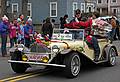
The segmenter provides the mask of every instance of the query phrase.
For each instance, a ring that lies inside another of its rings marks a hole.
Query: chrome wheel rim
[[[80,59],[78,55],[76,55],[72,58],[71,65],[71,71],[73,75],[73,76],[77,76],[79,74],[80,70]]]
[[[115,65],[116,63],[116,53],[114,49],[112,48],[110,51],[110,61],[111,65]]]

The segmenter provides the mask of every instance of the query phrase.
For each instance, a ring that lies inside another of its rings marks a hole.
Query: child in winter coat
[[[31,43],[31,37],[34,37],[32,36],[34,33],[34,31],[32,23],[32,19],[30,17],[27,21],[26,25],[22,28],[24,28],[24,34],[25,42],[25,46],[29,48]]]
[[[13,47],[15,43],[16,45],[17,43],[18,36],[20,32],[20,27],[17,22],[17,19],[14,19],[13,24],[12,21],[9,27],[9,34],[11,46],[9,47]]]

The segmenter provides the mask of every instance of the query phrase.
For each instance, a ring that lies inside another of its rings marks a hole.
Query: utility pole
[[[108,0],[108,15],[112,14],[111,13],[111,9],[110,6],[111,0]]]
[[[85,14],[87,11],[87,0],[84,0],[85,4]]]
[[[28,14],[27,6],[28,4],[28,0],[22,0],[22,13],[25,17],[26,18]]]

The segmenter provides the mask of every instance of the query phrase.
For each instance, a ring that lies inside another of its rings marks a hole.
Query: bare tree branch
[[[7,0],[1,0],[1,12],[0,17],[1,17],[6,14],[7,14],[7,10],[6,12],[7,7],[6,6]]]

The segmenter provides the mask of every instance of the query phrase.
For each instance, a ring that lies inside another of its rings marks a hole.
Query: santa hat
[[[9,20],[7,16],[5,14],[2,18],[3,21]]]

